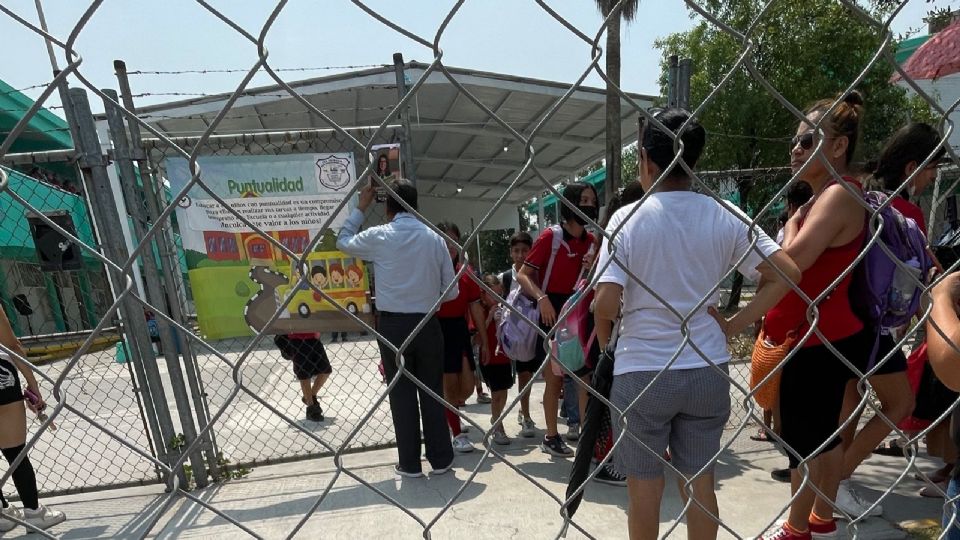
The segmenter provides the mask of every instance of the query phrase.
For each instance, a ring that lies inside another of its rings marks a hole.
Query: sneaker
[[[580,436],[580,428],[579,424],[571,424],[568,426],[568,430],[564,437],[569,441],[575,441],[579,440]]]
[[[423,477],[423,473],[420,471],[407,471],[401,468],[399,464],[394,466],[395,473],[401,476],[409,478],[418,478]]]
[[[609,485],[621,487],[627,487],[626,477],[618,472],[608,463],[603,465],[597,473],[594,478],[595,481]]]
[[[491,403],[492,400],[490,396],[484,392],[479,392],[476,399],[477,403],[482,404],[487,404]]]
[[[870,509],[870,504],[859,495],[852,484],[848,479],[840,482],[836,500],[836,505],[839,510],[852,517],[856,518],[866,513],[870,517],[877,517],[882,515],[882,506],[879,504]]]
[[[572,449],[564,443],[562,438],[559,434],[554,436],[545,436],[540,446],[542,451],[556,457],[571,457],[574,453]]]
[[[787,528],[786,523],[779,523],[774,530],[771,530],[756,538],[756,540],[812,540],[811,532],[809,531],[802,533],[795,533],[791,530]]]
[[[511,441],[509,437],[506,434],[502,426],[493,430],[492,438],[493,442],[499,445],[509,445]]]
[[[518,423],[520,426],[519,436],[526,438],[531,438],[535,436],[536,426],[533,420],[528,417],[524,417],[521,412],[518,416]]]
[[[22,520],[23,518],[23,514],[21,510],[11,506],[0,510],[0,533],[8,532],[17,527],[17,523],[9,519],[5,519],[5,516],[10,516]]]
[[[831,521],[830,523],[824,524],[809,523],[808,525],[811,539],[833,539],[838,538],[838,530],[836,521]]]
[[[791,472],[789,468],[785,469],[776,469],[771,472],[771,478],[779,482],[789,483],[791,480]]]
[[[453,460],[446,466],[441,468],[434,468],[431,472],[431,476],[437,476],[442,475],[448,472],[452,469],[453,464]]]
[[[66,520],[66,516],[63,512],[56,510],[52,510],[40,504],[37,510],[23,509],[23,520],[38,529],[45,530],[58,524]]]
[[[319,404],[315,403],[307,406],[306,409],[306,416],[308,420],[315,422],[321,422],[325,419],[322,413],[322,409]]]
[[[452,444],[455,452],[462,453],[466,453],[473,452],[475,448],[465,433],[453,438]]]

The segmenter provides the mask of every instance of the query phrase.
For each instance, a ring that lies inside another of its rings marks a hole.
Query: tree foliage
[[[809,0],[805,2],[776,2],[760,19],[751,36],[754,46],[748,57],[761,75],[791,103],[800,110],[818,99],[835,97],[856,80],[882,45],[883,40],[878,30],[863,22],[845,6],[832,0]],[[708,143],[699,168],[717,170],[780,166],[788,164],[788,142],[798,124],[798,119],[771,94],[741,65],[700,114],[700,120],[708,131]],[[671,54],[692,58],[691,103],[695,107],[701,104],[733,67],[743,48],[736,38],[704,20],[689,31],[670,35],[655,44],[663,52],[663,67]],[[860,159],[872,157],[887,136],[908,119],[911,104],[904,90],[889,83],[894,67],[882,59],[870,69],[856,89],[865,95],[866,114],[859,154]],[[724,23],[742,32],[746,30],[765,2],[758,0],[731,0],[707,3],[712,12]],[[886,4],[873,3],[870,12],[881,19],[889,8]],[[660,85],[665,88],[665,76]]]
[[[802,2],[776,2],[758,19],[749,37],[754,46],[745,57],[760,75],[799,111],[819,99],[837,97],[862,75],[856,88],[864,95],[866,106],[861,139],[855,161],[873,158],[886,138],[914,114],[923,114],[923,104],[908,98],[905,91],[889,82],[894,68],[884,57],[871,66],[871,60],[883,46],[895,50],[896,43],[884,44],[884,36],[847,7],[833,0],[809,0]],[[655,42],[662,53],[661,88],[665,94],[667,61],[672,54],[693,59],[690,87],[691,108],[699,108],[718,87],[698,116],[708,133],[708,142],[697,168],[704,170],[736,170],[788,166],[791,140],[800,119],[774,97],[744,65],[734,68],[746,45],[710,21],[703,20],[689,31],[673,34]],[[701,5],[722,23],[744,34],[751,27],[766,2],[759,0],[707,0]],[[751,214],[764,205],[782,186],[782,182],[760,181],[751,175],[730,173],[737,183],[741,206]],[[873,0],[865,9],[879,21],[888,16],[896,5],[888,0]],[[728,307],[735,307],[739,297],[738,279]],[[719,87],[732,68],[730,78]]]

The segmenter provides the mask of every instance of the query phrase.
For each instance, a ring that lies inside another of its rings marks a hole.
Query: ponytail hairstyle
[[[914,122],[901,127],[885,142],[872,172],[875,179],[882,183],[883,189],[890,191],[897,190],[907,177],[906,168],[910,163],[914,163],[918,166],[933,153],[930,163],[934,164],[941,160],[947,151],[944,147],[936,148],[943,136],[935,128],[926,123]]]
[[[835,137],[846,137],[848,141],[845,157],[845,165],[850,165],[858,145],[864,113],[864,100],[862,94],[856,89],[847,94],[843,99],[823,121],[822,125],[827,135]],[[817,101],[806,109],[805,114],[818,113],[826,113],[834,104],[836,100],[827,98]]]

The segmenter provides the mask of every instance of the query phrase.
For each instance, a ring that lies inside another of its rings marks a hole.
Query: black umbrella
[[[581,503],[584,491],[578,492],[574,498],[570,498],[586,480],[589,474],[595,445],[601,432],[604,416],[609,414],[609,407],[591,392],[585,410],[585,417],[581,423],[582,428],[566,492],[566,497],[569,501],[567,512],[568,517],[572,518]],[[607,352],[601,354],[592,377],[591,386],[595,392],[608,400],[613,380],[613,347],[609,347]],[[615,344],[615,339],[610,341]]]

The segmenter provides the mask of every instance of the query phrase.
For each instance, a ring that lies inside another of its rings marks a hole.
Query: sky
[[[80,70],[95,86],[116,88],[112,60],[123,59],[130,70],[192,70],[249,69],[256,61],[256,47],[197,3],[186,0],[141,1],[105,0],[78,37],[77,49],[84,60]],[[590,47],[552,18],[533,0],[466,0],[440,40],[445,65],[572,83],[590,62]],[[392,53],[401,52],[406,60],[431,61],[433,51],[384,26],[347,0],[290,0],[269,33],[266,41],[271,67],[311,69],[281,73],[289,81],[328,75],[349,69],[315,69],[392,63]],[[636,21],[624,27],[622,37],[622,87],[627,91],[658,95],[660,52],[653,47],[655,39],[688,29],[698,22],[681,0],[641,1]],[[52,78],[44,39],[0,12],[0,33],[8,47],[0,72],[0,78],[18,90],[46,82]],[[139,106],[186,98],[163,93],[219,93],[233,90],[244,76],[243,72],[176,75],[134,75],[131,80],[133,94],[151,94],[136,98]],[[451,0],[367,0],[371,8],[431,42],[440,24],[455,2]],[[211,4],[249,32],[257,35],[276,3],[250,0],[210,0]],[[78,0],[43,0],[43,5],[50,32],[64,41],[89,3]],[[593,37],[603,21],[593,0],[546,0],[550,6],[583,32]],[[932,6],[950,6],[951,1],[910,0],[892,25],[895,33],[925,27],[922,18]],[[6,7],[34,23],[38,20],[33,0],[3,0]],[[266,74],[256,75],[250,87],[273,83]],[[592,73],[585,85],[602,87],[600,78]],[[36,98],[41,89],[25,90],[26,95]],[[55,93],[46,104],[58,105]],[[64,64],[63,54],[57,54],[61,68]],[[94,110],[103,110],[93,99]]]

